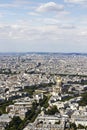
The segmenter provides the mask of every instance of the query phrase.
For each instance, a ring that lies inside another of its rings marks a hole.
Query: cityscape
[[[4,54],[0,54],[0,130],[59,130],[86,129],[87,127],[87,71],[86,66],[87,68],[87,55],[85,54],[70,53],[65,54],[61,53],[16,53],[14,54],[8,53],[8,55],[3,53]]]
[[[0,130],[87,130],[87,0],[0,0]]]

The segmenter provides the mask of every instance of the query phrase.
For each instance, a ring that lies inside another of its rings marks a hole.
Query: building
[[[53,92],[52,95],[55,96],[59,96],[62,92],[62,78],[61,77],[57,77],[56,80],[56,84],[53,88]]]
[[[11,120],[11,119],[8,114],[2,114],[0,117],[0,130],[5,130],[6,125],[8,125]]]

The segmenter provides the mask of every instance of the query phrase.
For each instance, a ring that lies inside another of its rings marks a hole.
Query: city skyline
[[[37,1],[31,0],[5,0],[1,2],[0,3],[0,52],[81,52],[86,53],[87,41],[87,1],[85,0],[43,0],[45,1],[39,0],[35,0]]]

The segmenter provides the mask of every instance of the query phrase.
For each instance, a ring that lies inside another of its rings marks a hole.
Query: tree
[[[70,128],[76,130],[77,130],[76,124],[74,123],[70,123]]]
[[[6,130],[21,130],[20,127],[19,127],[22,122],[22,120],[18,117],[13,117],[13,119],[12,120],[6,128]]]
[[[47,110],[49,111],[45,111],[45,114],[50,115],[54,115],[55,113],[59,113],[59,112],[56,106],[54,106],[50,109]]]
[[[78,128],[81,129],[86,128],[82,125],[80,124],[79,123]]]

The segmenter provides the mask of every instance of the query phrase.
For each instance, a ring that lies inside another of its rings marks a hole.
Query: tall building
[[[59,96],[62,92],[62,78],[60,77],[56,77],[56,84],[53,88],[53,96]]]

